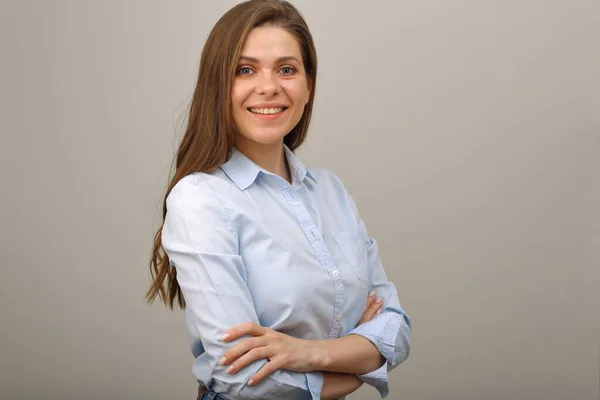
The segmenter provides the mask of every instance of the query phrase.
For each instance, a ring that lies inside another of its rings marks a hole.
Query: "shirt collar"
[[[306,177],[311,178],[316,184],[316,180],[314,177],[302,163],[288,147],[284,144],[284,148],[290,169],[291,174],[293,178],[292,182],[294,186],[297,183],[303,182]]]
[[[231,158],[220,167],[232,181],[242,190],[244,190],[253,184],[261,172],[268,175],[273,175],[256,164],[246,156],[238,150],[234,148]],[[284,148],[290,169],[293,185],[298,184],[308,177],[316,182],[313,176],[285,144]]]

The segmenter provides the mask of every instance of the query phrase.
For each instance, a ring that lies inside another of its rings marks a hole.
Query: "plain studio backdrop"
[[[389,278],[397,284],[402,304],[415,321],[411,357],[390,374],[391,400],[450,399],[599,399],[600,295],[600,4],[599,0],[421,0],[335,1],[299,0],[295,3],[306,17],[317,44],[320,66],[314,118],[307,144],[297,153],[307,165],[328,168],[340,175],[355,198],[372,237],[377,238]],[[0,398],[4,400],[37,399],[194,399],[197,386],[191,372],[192,359],[182,312],[145,304],[144,295],[150,281],[147,263],[173,154],[182,131],[186,108],[194,87],[201,48],[212,26],[236,1],[147,1],[3,0],[0,7],[1,159]],[[365,385],[351,399],[378,399],[376,391]]]

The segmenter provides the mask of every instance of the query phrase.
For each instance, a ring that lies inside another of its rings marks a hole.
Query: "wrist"
[[[324,340],[310,340],[311,350],[311,364],[315,370],[323,371],[327,371],[327,368],[330,364],[330,356],[326,346]]]

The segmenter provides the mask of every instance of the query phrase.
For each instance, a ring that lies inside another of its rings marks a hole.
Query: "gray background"
[[[397,283],[402,303],[415,322],[412,356],[391,374],[391,399],[599,399],[600,295],[600,2],[596,0],[423,0],[335,1],[297,0],[316,38],[320,61],[315,117],[308,143],[298,154],[307,165],[329,168],[339,174],[353,194],[372,235],[378,240],[389,277]],[[149,282],[147,262],[171,161],[194,84],[201,47],[212,25],[236,1],[1,1],[1,198],[0,353],[0,399],[193,399],[196,389],[182,313],[144,304],[143,296]],[[364,386],[351,399],[377,399],[375,390]]]

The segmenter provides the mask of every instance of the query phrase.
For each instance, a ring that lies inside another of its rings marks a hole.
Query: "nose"
[[[270,97],[280,92],[280,86],[278,81],[276,77],[270,72],[264,72],[266,73],[261,73],[258,77],[256,86],[255,90],[257,95],[263,95],[267,97]]]

